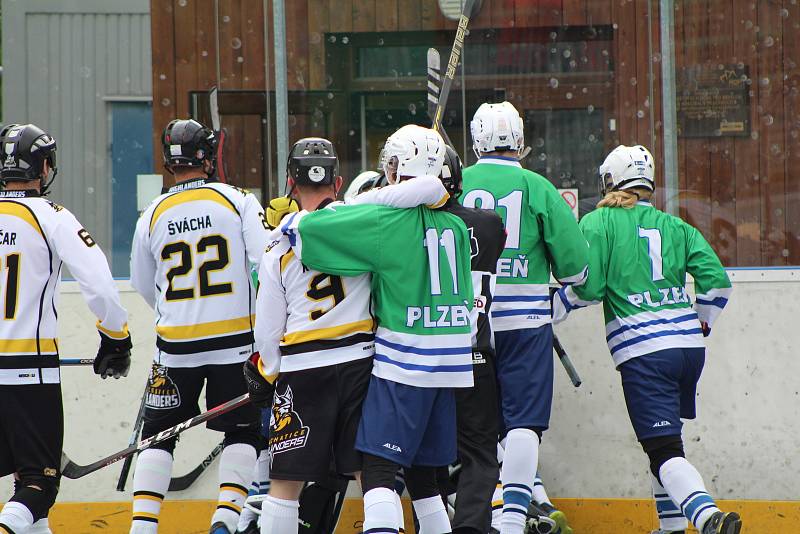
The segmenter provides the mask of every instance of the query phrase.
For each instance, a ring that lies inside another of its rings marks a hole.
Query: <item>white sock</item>
[[[299,501],[279,499],[269,495],[262,504],[262,511],[259,523],[261,533],[268,534],[297,534],[299,522]]]
[[[364,496],[364,517],[363,533],[397,534],[399,522],[398,518],[395,491],[388,488],[379,487],[368,491]]]
[[[661,530],[668,532],[686,530],[688,527],[688,522],[681,512],[678,506],[670,497],[659,481],[651,473],[651,478],[652,488]]]
[[[5,504],[0,513],[0,534],[20,534],[27,533],[33,524],[33,516],[30,510],[24,504],[14,501],[10,501]]]
[[[49,527],[49,521],[47,517],[45,517],[35,522],[27,534],[53,534]]]
[[[248,492],[248,497],[252,495],[267,495],[270,486],[269,475],[269,451],[266,449],[261,451],[260,455],[256,461],[253,473],[253,480],[249,491]],[[244,531],[252,521],[258,522],[258,514],[243,506],[240,516],[237,528],[238,531]]]
[[[231,533],[235,532],[244,501],[247,495],[247,487],[250,483],[256,463],[256,450],[252,445],[241,443],[235,443],[225,447],[220,457],[219,474],[219,489],[218,506],[211,519],[211,525],[222,521]]]
[[[537,472],[535,477],[533,490],[532,493],[533,499],[536,503],[541,504],[546,503],[552,505],[547,494],[541,478]]]
[[[168,489],[172,471],[173,457],[169,452],[161,449],[147,449],[139,453],[136,463],[133,480],[133,517],[130,534],[155,534],[158,529],[158,518],[164,497]]]
[[[448,516],[441,497],[437,495],[432,497],[416,500],[412,503],[418,519],[420,528],[418,534],[440,534],[452,532]]]
[[[532,496],[533,485],[537,469],[539,440],[537,434],[531,430],[518,428],[509,431],[503,443],[503,447],[505,451],[501,476],[503,487],[503,513],[501,521],[501,534],[522,534],[524,530],[527,512]]]
[[[675,457],[666,461],[659,469],[659,475],[662,483],[668,494],[674,502],[679,504],[680,509],[684,516],[701,532],[706,522],[713,514],[719,510],[713,499],[707,492],[700,474],[684,457]]]
[[[499,480],[498,482],[492,496],[491,507],[491,527],[499,531],[501,526],[503,507],[503,497],[502,484]]]
[[[399,494],[395,491],[395,498],[397,514],[398,522],[398,533],[402,534],[405,532],[404,523],[404,512],[401,498]]]

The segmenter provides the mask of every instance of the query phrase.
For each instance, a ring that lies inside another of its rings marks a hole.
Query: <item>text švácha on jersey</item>
[[[421,320],[423,328],[434,328],[465,327],[470,325],[470,311],[468,307],[464,305],[439,305],[437,306],[411,306],[407,307],[407,319],[406,326],[411,329]]]
[[[636,307],[641,308],[644,303],[647,307],[656,308],[667,305],[673,305],[683,303],[691,304],[691,300],[685,288],[681,287],[666,288],[658,289],[659,295],[655,296],[649,291],[628,295],[627,300]]]
[[[195,231],[210,228],[213,226],[210,216],[206,215],[206,216],[173,220],[169,220],[167,226],[169,235],[177,235],[175,234],[191,231]]]

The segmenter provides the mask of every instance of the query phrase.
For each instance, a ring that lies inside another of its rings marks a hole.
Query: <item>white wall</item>
[[[798,493],[797,475],[800,465],[797,415],[800,404],[800,358],[796,358],[800,340],[800,270],[775,271],[732,271],[736,292],[710,338],[706,368],[699,389],[699,420],[685,426],[686,452],[703,474],[711,493],[722,498],[761,499],[797,499]],[[618,377],[606,348],[600,307],[579,311],[557,330],[585,383],[578,389],[572,387],[558,362],[556,366],[556,390],[551,430],[545,434],[542,457],[543,472],[550,494],[559,497],[649,497],[648,462],[635,440],[625,409]],[[99,380],[88,367],[62,369],[66,424],[65,452],[81,465],[126,447],[154,349],[153,315],[142,299],[128,289],[127,282],[120,282],[123,302],[130,312],[130,325],[135,345],[133,370],[127,380]],[[60,335],[62,357],[94,355],[98,342],[93,320],[73,283],[65,283],[62,293]],[[121,500],[131,497],[114,491],[121,463],[78,481],[63,480],[60,501]],[[203,428],[188,430],[177,448],[176,474],[184,474],[196,465],[220,439],[218,435]],[[215,466],[192,488],[175,498],[216,498]],[[7,477],[0,485],[0,502],[9,496],[11,482]]]

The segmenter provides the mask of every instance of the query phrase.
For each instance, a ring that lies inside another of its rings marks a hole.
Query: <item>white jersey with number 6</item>
[[[268,234],[263,210],[255,196],[244,190],[206,179],[193,179],[171,186],[145,210],[137,223],[131,258],[131,284],[156,311],[158,362],[169,367],[195,367],[210,364],[226,364],[244,361],[252,353],[255,291],[250,273],[250,267],[259,263],[268,240]]]
[[[38,191],[0,191],[0,309],[0,385],[54,384],[60,382],[57,335],[57,304],[62,264],[66,264],[77,281],[90,309],[98,319],[97,328],[106,336],[118,339],[127,337],[127,313],[121,306],[118,293],[104,253],[70,211],[39,196]]]

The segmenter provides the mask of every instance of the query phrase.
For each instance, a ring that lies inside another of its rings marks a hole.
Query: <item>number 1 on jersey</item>
[[[649,229],[638,227],[638,237],[646,240],[648,247],[648,252],[651,262],[652,281],[656,281],[663,280],[662,240],[660,231],[657,229]]]
[[[439,246],[444,248],[450,270],[452,281],[454,294],[458,294],[458,286],[455,239],[454,233],[452,229],[444,229],[440,237],[437,228],[430,228],[426,230],[425,239],[423,243],[427,250],[430,269],[431,281],[431,293],[434,295],[442,295],[441,287],[439,250]]]
[[[19,285],[20,260],[21,256],[18,252],[6,256],[6,268],[8,272],[6,278],[4,316],[4,320],[14,320],[16,315]]]

